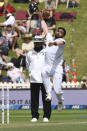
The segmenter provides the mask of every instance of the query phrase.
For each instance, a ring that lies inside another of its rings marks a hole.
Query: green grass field
[[[61,131],[87,131],[87,110],[72,110],[74,109],[68,110],[64,109],[63,111],[59,112],[57,111],[59,110],[52,110],[52,113],[51,118],[49,123],[43,123],[42,121],[43,117],[42,119],[43,114],[42,110],[39,110],[40,116],[40,117],[37,123],[32,123],[30,122],[31,118],[30,110],[10,110],[10,123],[8,126],[7,124],[3,125],[0,124],[0,130],[1,131],[20,131],[18,130],[23,131],[58,131],[56,130]],[[1,115],[1,109],[0,111],[0,117]],[[0,118],[0,123],[1,123],[1,116]]]

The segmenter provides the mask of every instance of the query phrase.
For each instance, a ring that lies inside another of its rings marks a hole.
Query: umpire
[[[43,108],[43,122],[49,122],[50,117],[51,113],[51,102],[49,102],[45,101],[46,96],[46,92],[44,86],[42,82],[41,72],[43,68],[44,64],[45,54],[45,49],[43,48],[44,40],[42,36],[35,36],[34,44],[34,48],[33,50],[28,52],[26,58],[26,66],[29,72],[30,81],[31,89],[31,110],[32,118],[31,122],[37,122],[39,118],[39,114],[38,110],[39,106],[39,95],[40,89],[42,94]]]

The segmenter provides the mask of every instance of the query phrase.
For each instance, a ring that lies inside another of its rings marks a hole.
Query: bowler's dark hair
[[[66,34],[66,32],[65,28],[61,27],[59,27],[58,30],[59,32],[59,29],[62,29],[64,33],[63,36],[67,35]]]

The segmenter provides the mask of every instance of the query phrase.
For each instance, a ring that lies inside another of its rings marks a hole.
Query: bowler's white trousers
[[[53,79],[53,84],[54,90],[57,95],[62,94],[63,94],[61,87],[62,80],[63,70],[62,65],[58,64],[60,65],[55,66],[55,65],[52,67],[48,65],[44,65],[44,67],[42,71],[42,75],[43,83],[46,89],[47,94],[51,94],[52,87],[50,86],[52,85],[50,79],[51,75]]]

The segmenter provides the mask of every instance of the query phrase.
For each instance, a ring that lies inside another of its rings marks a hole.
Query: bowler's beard
[[[34,49],[36,52],[40,52],[43,48],[43,46],[41,47],[34,47]]]
[[[55,39],[59,38],[63,38],[57,34],[55,34]]]

